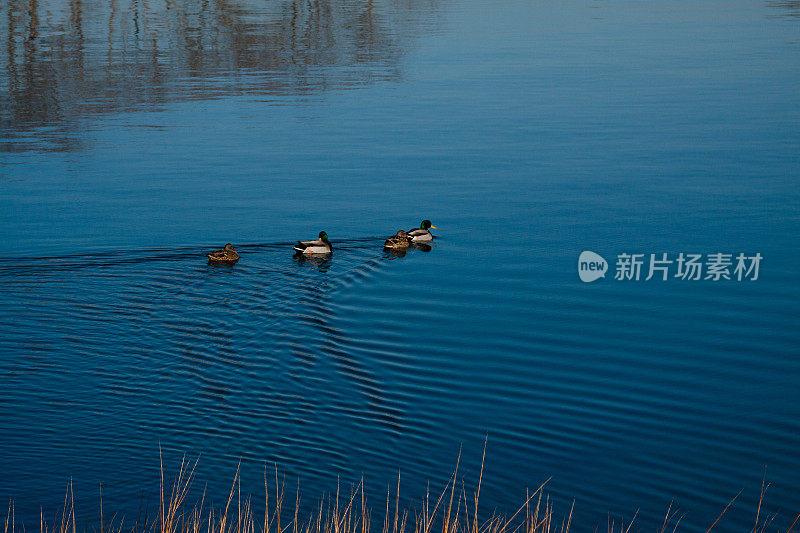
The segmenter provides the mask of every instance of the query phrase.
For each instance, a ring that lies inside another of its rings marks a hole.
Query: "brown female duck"
[[[405,231],[399,230],[395,236],[390,237],[385,241],[384,245],[384,249],[397,250],[402,250],[408,248],[409,244],[409,239]]]
[[[208,256],[209,263],[226,264],[231,265],[236,263],[239,259],[239,255],[230,243],[227,243],[223,249],[214,251],[206,255]]]

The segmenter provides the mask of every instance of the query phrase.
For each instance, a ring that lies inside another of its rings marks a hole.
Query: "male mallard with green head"
[[[399,250],[408,248],[409,244],[409,239],[405,231],[399,230],[395,236],[390,237],[386,240],[384,244],[384,248],[387,249]]]
[[[227,243],[223,249],[214,251],[206,255],[210,263],[228,264],[231,265],[235,263],[239,260],[239,255],[230,243]]]
[[[426,219],[422,221],[420,227],[407,231],[407,237],[410,242],[416,243],[425,242],[429,242],[433,240],[433,236],[429,228],[438,229],[432,225],[431,221]]]
[[[299,241],[293,248],[298,254],[311,255],[319,255],[332,253],[332,246],[325,231],[321,231],[319,234],[319,239],[312,241]]]

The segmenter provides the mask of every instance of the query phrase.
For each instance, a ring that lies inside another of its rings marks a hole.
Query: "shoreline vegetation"
[[[401,508],[399,493],[401,478],[399,472],[395,487],[388,486],[380,529],[376,530],[363,488],[363,479],[347,493],[341,493],[338,484],[335,496],[320,499],[312,512],[301,517],[299,483],[295,494],[287,493],[294,501],[291,517],[287,520],[285,477],[282,481],[275,466],[274,479],[264,471],[264,501],[264,514],[255,515],[251,495],[241,493],[240,463],[237,467],[224,509],[206,505],[206,491],[190,506],[187,502],[199,458],[193,462],[183,458],[176,475],[167,487],[165,483],[163,459],[160,458],[160,490],[158,510],[155,517],[138,517],[133,523],[114,515],[106,522],[104,518],[101,487],[99,528],[79,529],[76,522],[75,501],[71,483],[67,486],[63,506],[51,521],[45,521],[43,509],[40,513],[39,532],[44,533],[75,533],[87,531],[103,533],[454,533],[568,533],[573,530],[615,533],[627,533],[638,531],[637,519],[638,511],[627,521],[608,518],[607,523],[585,526],[573,524],[574,500],[565,516],[555,516],[553,503],[544,490],[550,479],[546,480],[533,491],[528,491],[526,500],[510,515],[493,514],[488,518],[479,518],[479,504],[483,472],[483,459],[475,492],[469,493],[459,475],[460,453],[455,469],[441,493],[432,495],[428,490],[418,509]],[[787,530],[774,529],[775,515],[763,516],[762,505],[768,487],[763,482],[750,533],[762,533],[767,531],[800,532],[800,514],[796,515]],[[670,503],[657,533],[674,533],[681,530],[682,514]],[[15,522],[14,501],[10,501],[4,523],[3,533],[25,533],[26,527]],[[708,526],[706,533],[725,529],[723,518],[739,496],[740,491]]]

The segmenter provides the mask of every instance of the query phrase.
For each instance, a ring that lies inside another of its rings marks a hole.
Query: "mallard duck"
[[[406,231],[409,242],[417,243],[422,242],[428,242],[433,240],[433,236],[429,228],[438,229],[432,225],[430,220],[423,220],[419,228],[412,229],[407,232]]]
[[[209,263],[234,264],[239,260],[239,255],[230,243],[227,243],[223,249],[214,251],[206,255],[208,256]]]
[[[399,230],[395,236],[390,237],[386,240],[384,244],[384,248],[387,249],[399,250],[408,248],[409,244],[409,240],[407,235],[405,231]]]
[[[314,255],[328,254],[332,253],[332,246],[325,231],[321,231],[319,234],[319,239],[314,241],[298,241],[297,245],[295,245],[293,249],[299,254]]]

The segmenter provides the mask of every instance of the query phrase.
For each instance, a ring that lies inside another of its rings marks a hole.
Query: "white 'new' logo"
[[[578,266],[578,271],[580,279],[584,282],[592,282],[599,278],[604,277],[606,272],[608,269],[608,265],[603,257],[591,251],[584,251],[579,255]]]

